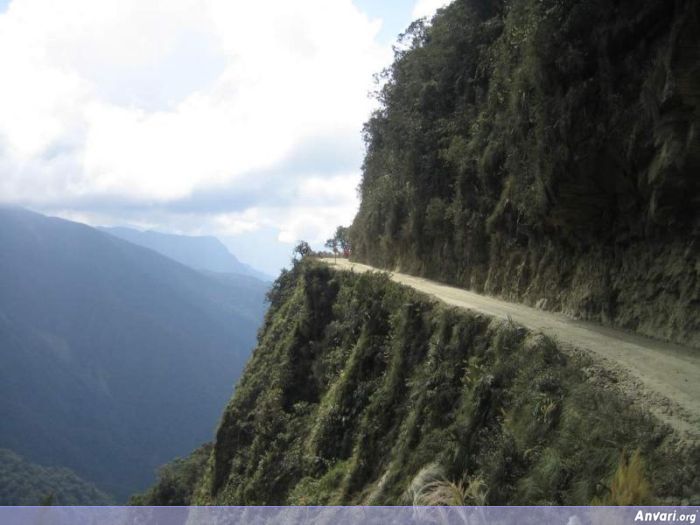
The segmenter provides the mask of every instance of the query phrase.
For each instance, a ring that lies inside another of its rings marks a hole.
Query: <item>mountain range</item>
[[[216,422],[255,343],[256,332],[262,320],[268,284],[248,275],[203,273],[162,255],[88,226],[11,207],[0,207],[0,438],[0,445],[40,465],[66,467],[120,501],[151,482],[157,467],[211,439]]]
[[[155,231],[140,231],[135,229],[123,227],[102,227],[101,230],[132,243],[152,250],[192,268],[220,273],[233,273],[252,276],[262,280],[271,282],[273,278],[238,260],[236,256],[230,252],[222,242],[213,236],[191,236],[168,234]]]

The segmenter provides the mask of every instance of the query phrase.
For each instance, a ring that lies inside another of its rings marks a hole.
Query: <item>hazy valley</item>
[[[297,239],[292,261],[274,280],[243,262],[215,237],[177,235],[119,227],[95,228],[13,207],[0,207],[0,476],[0,496],[5,503],[42,502],[127,502],[146,505],[700,505],[700,410],[697,399],[700,341],[700,4],[695,0],[456,0],[410,24],[393,45],[393,63],[376,76],[373,111],[363,127],[364,151],[360,179],[313,176],[302,180],[296,170],[314,160],[319,166],[337,157],[348,172],[344,149],[331,146],[340,124],[291,155],[287,149],[246,176],[239,193],[208,173],[210,188],[183,185],[155,197],[136,199],[125,215],[173,213],[194,232],[218,227],[243,236],[253,230],[287,244],[296,235],[337,228],[329,241]],[[327,217],[343,215],[358,179],[355,219],[337,227]],[[276,125],[243,131],[275,144]],[[269,92],[276,102],[286,88],[278,81]],[[303,128],[299,114],[286,129],[286,133]],[[331,263],[338,255],[364,267]],[[286,198],[295,202],[294,214],[282,210]]]
[[[0,447],[9,449],[40,465],[67,467],[120,501],[150,482],[157,467],[210,439],[221,411],[255,343],[256,331],[262,319],[267,284],[247,275],[202,273],[157,253],[86,226],[14,208],[0,208],[0,362],[0,411],[3,423],[0,429]]]

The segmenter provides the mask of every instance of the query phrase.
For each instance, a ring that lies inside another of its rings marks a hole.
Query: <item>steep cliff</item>
[[[415,22],[404,35],[378,96],[381,106],[365,126],[367,153],[364,163],[360,210],[351,229],[355,259],[373,265],[428,276],[483,292],[627,328],[648,335],[700,347],[700,23],[698,2],[691,0],[512,0],[508,1],[456,0],[436,16],[430,25]]]
[[[415,22],[401,39],[378,95],[381,107],[367,123],[360,210],[351,229],[354,258],[372,265],[426,276],[700,348],[700,141],[699,5],[695,0],[455,0],[429,23]],[[448,308],[378,275],[343,273],[304,260],[278,278],[270,294],[271,305],[256,349],[223,416],[207,464],[194,456],[180,464],[179,500],[205,504],[585,504],[700,503],[699,445],[684,443],[624,395],[611,374],[585,356],[516,325]],[[160,503],[156,487],[145,502]]]
[[[342,273],[306,261],[278,279],[271,293],[271,306],[255,352],[221,421],[208,465],[196,461],[200,478],[194,495],[183,500],[203,504],[386,504],[417,503],[556,504],[682,502],[700,502],[700,486],[695,474],[700,463],[700,449],[680,447],[667,430],[631,405],[586,357],[563,354],[554,342],[512,324],[444,307],[379,275]],[[145,503],[161,504],[157,487]]]
[[[18,209],[0,206],[0,448],[6,448],[43,467],[66,467],[120,501],[152,483],[155,468],[208,439],[255,342],[257,328],[262,321],[266,284],[248,277],[205,275],[153,252],[87,226]],[[89,501],[66,498],[56,491],[57,502]]]

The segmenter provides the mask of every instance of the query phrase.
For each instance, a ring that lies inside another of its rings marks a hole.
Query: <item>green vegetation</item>
[[[700,347],[700,209],[699,72],[696,50],[700,42],[700,4],[695,1],[638,0],[604,1],[578,0],[455,0],[428,24],[418,21],[411,25],[398,44],[394,63],[383,75],[384,84],[377,94],[381,107],[365,125],[367,153],[364,163],[360,210],[351,229],[354,258],[376,266],[419,274],[486,292]]]
[[[354,258],[376,266],[418,274],[700,347],[700,179],[699,114],[697,51],[700,34],[700,4],[693,0],[455,0],[430,22],[415,21],[398,42],[394,64],[383,74],[378,110],[367,123],[360,210],[348,234]],[[221,420],[211,453],[192,494],[181,498],[198,504],[274,505],[383,504],[700,504],[700,446],[679,442],[672,432],[631,402],[581,354],[561,352],[557,342],[510,323],[443,306],[380,275],[336,272],[311,260],[308,243],[298,243],[292,271],[284,271],[268,293],[270,307],[254,353]],[[175,491],[187,487],[204,462],[197,460]],[[338,234],[327,245],[336,251]]]
[[[0,449],[0,505],[106,505],[113,504],[112,499],[93,485],[80,478],[70,469],[59,467],[44,467],[29,462],[7,449]]]
[[[159,470],[157,483],[144,493],[133,496],[129,501],[130,505],[151,506],[187,506],[191,504],[191,498],[197,483],[202,476],[212,449],[212,444],[208,443],[198,448],[191,454],[184,458],[178,458],[164,466]]]
[[[221,422],[211,456],[192,500],[198,504],[392,504],[409,503],[588,504],[592,502],[700,502],[700,484],[695,474],[700,463],[700,449],[678,451],[668,431],[590,375],[587,360],[562,354],[554,341],[514,325],[440,305],[409,289],[393,283],[385,275],[336,272],[307,258],[279,278],[268,295],[271,303],[259,342]]]
[[[339,252],[345,255],[350,253],[351,246],[349,236],[349,228],[341,226],[338,226],[333,237],[329,239],[325,242],[325,247],[330,249],[335,257]]]
[[[301,259],[314,253],[307,241],[299,240],[293,251],[293,259],[296,260],[297,256]]]
[[[268,284],[247,276],[198,272],[157,253],[81,224],[48,217],[17,208],[0,207],[0,448],[7,448],[38,464],[66,466],[121,502],[152,484],[157,467],[211,439],[211,434],[256,341],[256,332],[263,319]]]

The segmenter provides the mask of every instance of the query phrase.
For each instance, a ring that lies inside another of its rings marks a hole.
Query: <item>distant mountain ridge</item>
[[[149,484],[158,466],[211,439],[217,419],[251,351],[264,313],[267,284],[251,277],[232,274],[215,277],[192,269],[162,255],[87,226],[18,209],[0,206],[0,422],[0,445],[44,466],[66,466],[120,501]]]
[[[150,249],[195,269],[221,273],[236,273],[251,276],[269,282],[273,280],[271,276],[265,274],[238,260],[219,239],[211,236],[193,236],[168,234],[150,230],[142,231],[125,227],[103,227],[99,229],[130,242]]]

